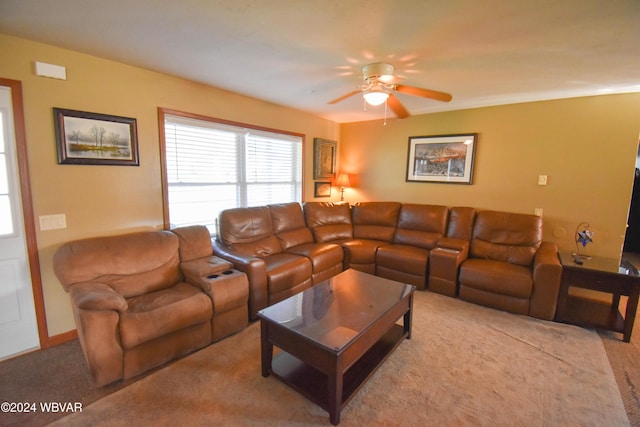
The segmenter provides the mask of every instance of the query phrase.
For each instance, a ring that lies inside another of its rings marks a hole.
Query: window
[[[259,206],[274,203],[302,201],[302,165],[303,135],[248,126],[174,112],[168,112],[161,109],[160,114],[164,149],[163,160],[165,171],[165,222],[170,228],[199,224],[207,226],[211,232],[215,234],[215,222],[220,211],[235,207]]]
[[[9,139],[7,135],[8,130],[7,122],[10,118],[5,108],[0,108],[0,237],[9,236],[14,235],[14,221],[12,211],[12,195],[10,191],[9,173],[10,159],[8,151]]]

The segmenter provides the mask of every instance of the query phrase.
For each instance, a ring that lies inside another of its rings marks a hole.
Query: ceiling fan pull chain
[[[384,117],[384,121],[383,126],[386,126],[387,122],[387,100],[385,100]]]

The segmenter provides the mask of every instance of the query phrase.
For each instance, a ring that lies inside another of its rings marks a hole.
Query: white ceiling
[[[333,106],[327,102],[351,91],[360,81],[360,69],[364,64],[380,61],[392,63],[405,84],[452,93],[454,101],[446,103],[401,94],[397,95],[411,114],[415,114],[539,100],[613,93],[640,92],[640,0],[247,0],[38,0],[0,0],[0,32],[54,45],[196,81],[277,104],[303,110],[340,123],[376,119],[384,116],[384,106],[363,108],[362,97],[354,96]]]

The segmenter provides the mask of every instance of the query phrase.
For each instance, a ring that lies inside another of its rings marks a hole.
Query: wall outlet
[[[538,185],[547,185],[547,175],[539,175],[538,181]]]
[[[537,216],[542,217],[543,215],[543,209],[541,208],[535,208],[534,210],[534,214]]]
[[[66,221],[66,214],[57,214],[55,215],[47,215],[39,216],[40,229],[41,231],[59,229],[63,229],[67,228]]]

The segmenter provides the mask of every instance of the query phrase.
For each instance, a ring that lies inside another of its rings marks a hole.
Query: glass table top
[[[574,259],[575,255],[573,253],[561,251],[559,254],[562,265],[566,267],[579,268],[602,271],[617,274],[621,274],[631,276],[639,276],[638,270],[628,261],[623,258],[622,259],[601,257],[596,256],[588,257],[580,256],[581,264],[576,263]]]
[[[414,286],[382,278],[350,269],[337,275],[285,300],[268,307],[258,312],[259,317],[276,323],[332,350],[338,351],[348,344],[354,337],[364,331],[385,313],[414,291]]]

